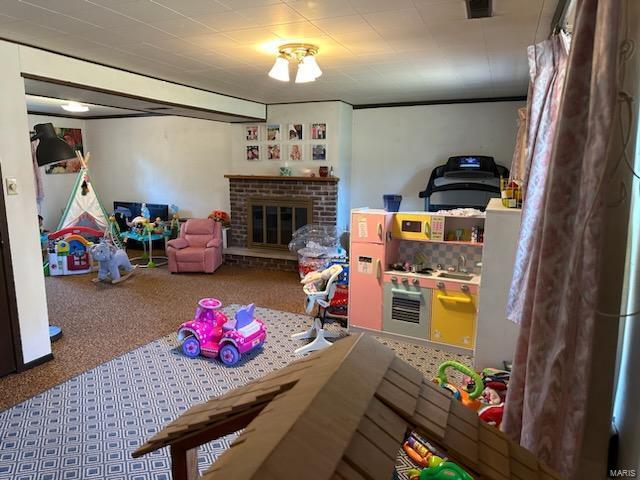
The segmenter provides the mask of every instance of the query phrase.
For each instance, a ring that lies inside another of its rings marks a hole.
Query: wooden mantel
[[[338,183],[339,179],[338,177],[323,177],[317,176],[313,177],[309,176],[291,176],[269,175],[246,175],[226,174],[225,177],[231,180],[242,180],[275,181],[297,181],[320,182]]]

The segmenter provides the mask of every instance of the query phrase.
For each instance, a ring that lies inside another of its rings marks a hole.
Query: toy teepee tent
[[[109,216],[102,204],[91,181],[87,165],[90,156],[89,152],[84,158],[79,152],[76,152],[81,163],[81,168],[77,175],[72,191],[63,214],[58,225],[57,230],[61,230],[65,228],[81,226],[91,228],[105,233],[106,236],[112,239],[117,246],[121,246],[118,238],[112,230],[113,226],[109,219]]]
[[[87,163],[90,154],[87,154],[86,158],[79,157],[82,163],[82,167],[78,173],[72,190],[64,212],[58,225],[58,230],[70,227],[79,226],[89,227],[101,231],[106,231],[109,225],[108,214],[101,203],[93,186],[88,172]]]

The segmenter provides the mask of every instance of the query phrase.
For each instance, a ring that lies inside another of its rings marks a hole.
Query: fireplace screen
[[[274,198],[257,198],[249,198],[247,215],[248,227],[248,247],[262,247],[286,249],[294,231],[312,222],[312,208],[313,204],[311,199],[292,198],[288,199],[282,197]]]

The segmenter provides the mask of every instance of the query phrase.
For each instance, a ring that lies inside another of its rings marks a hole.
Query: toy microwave
[[[440,215],[434,215],[423,212],[401,212],[394,215],[392,226],[392,234],[393,238],[398,239],[421,241],[429,240],[444,241],[444,223],[445,217]]]

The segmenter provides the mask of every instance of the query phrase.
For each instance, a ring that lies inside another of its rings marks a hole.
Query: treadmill
[[[476,155],[451,156],[446,163],[433,169],[425,190],[419,193],[419,198],[425,198],[425,211],[433,212],[458,208],[474,208],[484,211],[490,199],[501,197],[500,186],[500,177],[508,178],[510,172],[506,167],[496,164],[493,157]]]

